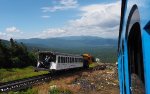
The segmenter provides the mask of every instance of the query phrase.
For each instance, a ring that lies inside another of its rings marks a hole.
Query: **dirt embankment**
[[[71,74],[67,74],[58,78],[59,79],[55,79],[49,83],[45,84],[42,85],[37,87],[38,89],[39,94],[49,94],[47,93],[53,89],[53,88],[57,88],[63,90],[67,90],[72,91],[68,94],[72,93],[75,94],[119,94],[119,88],[118,81],[117,68],[115,64],[107,64],[106,63],[106,68],[104,68],[96,70],[91,71],[91,70],[80,72],[73,73]],[[105,65],[105,64],[101,64],[104,65]]]

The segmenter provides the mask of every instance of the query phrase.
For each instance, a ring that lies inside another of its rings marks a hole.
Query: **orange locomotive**
[[[83,57],[83,68],[89,68],[89,65],[93,63],[94,61],[94,60],[93,56],[92,56],[88,54],[84,54],[82,55]]]

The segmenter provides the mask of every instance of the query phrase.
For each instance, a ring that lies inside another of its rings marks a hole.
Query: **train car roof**
[[[49,54],[49,53],[54,55],[58,55],[71,56],[76,56],[81,57],[82,55],[71,54],[65,53],[56,52],[50,51],[40,51],[37,53],[44,53],[42,54],[46,53]]]

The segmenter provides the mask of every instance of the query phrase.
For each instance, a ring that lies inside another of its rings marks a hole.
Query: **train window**
[[[66,63],[66,58],[64,56],[64,63]]]
[[[65,57],[65,63],[67,63],[67,57]]]
[[[63,63],[65,63],[65,57],[63,57]]]
[[[73,63],[73,57],[71,57],[71,63]]]
[[[75,58],[75,62],[77,62],[77,58]]]
[[[68,64],[69,62],[70,64],[69,60],[69,57],[67,57]]]
[[[77,58],[77,62],[79,62],[79,58]]]
[[[62,62],[61,61],[61,58],[59,56],[58,58],[58,63]]]
[[[68,63],[70,63],[70,57],[68,57]]]
[[[69,58],[65,57],[66,63],[68,63],[68,59]]]
[[[52,61],[56,62],[56,55],[54,56],[52,56]]]
[[[63,63],[67,63],[65,61],[65,57],[63,57]]]
[[[73,60],[73,64],[74,62],[74,57],[72,58]]]
[[[69,61],[71,64],[71,57],[69,57]]]
[[[66,57],[64,57],[64,63],[67,63]]]
[[[72,57],[70,57],[70,63],[72,63]]]
[[[65,62],[64,61],[62,56],[61,59],[61,63]]]
[[[64,62],[62,63],[66,63],[66,60],[64,56],[63,58]]]
[[[77,62],[77,58],[75,58],[75,62]]]
[[[73,57],[71,57],[71,63],[73,63]]]
[[[74,63],[73,56],[71,59],[72,63]]]
[[[65,57],[63,57],[63,63],[65,63]]]
[[[60,63],[62,63],[62,57],[60,57]]]
[[[73,57],[70,57],[70,63],[72,63],[72,59],[71,58]]]
[[[74,63],[74,57],[72,57],[72,63]]]
[[[66,58],[64,56],[64,63],[66,63]]]
[[[73,63],[75,63],[75,58],[73,58]]]
[[[74,57],[72,57],[72,63],[74,63]]]
[[[74,56],[73,58],[73,64],[75,61]]]

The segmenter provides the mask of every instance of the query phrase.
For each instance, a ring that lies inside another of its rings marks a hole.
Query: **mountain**
[[[50,38],[42,39],[38,38],[24,39],[15,40],[18,42],[22,42],[28,45],[33,46],[41,47],[52,48],[73,48],[86,47],[90,47],[105,46],[116,46],[117,44],[117,40],[115,39],[108,39],[99,37],[89,36],[70,36],[68,37],[62,37]]]

